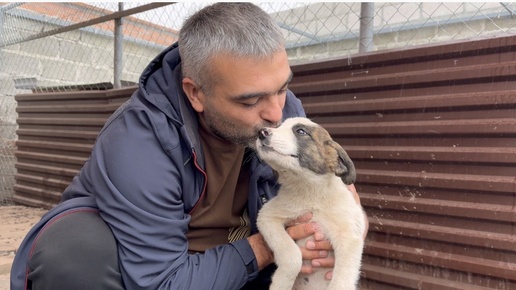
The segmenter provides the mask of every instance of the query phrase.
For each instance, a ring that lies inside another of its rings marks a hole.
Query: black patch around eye
[[[311,132],[310,128],[304,125],[300,124],[299,124],[292,127],[292,130],[294,133],[299,139],[299,137],[310,136],[311,138]]]

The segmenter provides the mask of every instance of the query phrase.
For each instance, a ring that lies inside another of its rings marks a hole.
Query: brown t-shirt
[[[206,192],[193,212],[187,235],[190,252],[202,252],[210,248],[250,236],[250,223],[246,208],[248,197],[249,171],[247,166],[243,165],[244,148],[232,144],[215,136],[201,124],[199,128],[205,157],[207,184]]]

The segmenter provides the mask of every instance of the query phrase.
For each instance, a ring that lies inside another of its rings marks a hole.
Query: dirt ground
[[[0,290],[8,290],[10,287],[9,282],[9,278],[11,266],[14,256],[19,246],[26,234],[31,228],[36,223],[47,210],[36,208],[21,206],[0,206]]]

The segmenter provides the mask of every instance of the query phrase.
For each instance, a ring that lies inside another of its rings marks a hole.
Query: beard
[[[258,138],[260,130],[265,127],[276,127],[280,124],[275,124],[265,121],[250,128],[242,126],[240,123],[236,123],[225,115],[212,109],[213,110],[205,110],[203,114],[205,126],[217,136],[233,144],[240,146],[254,148],[257,137]]]

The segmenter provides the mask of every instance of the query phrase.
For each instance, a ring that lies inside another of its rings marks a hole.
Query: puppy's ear
[[[336,142],[332,140],[329,140],[324,142],[328,158],[327,162],[329,169],[342,179],[344,183],[349,185],[354,183],[356,179],[356,173],[355,168],[353,163],[344,149]]]

